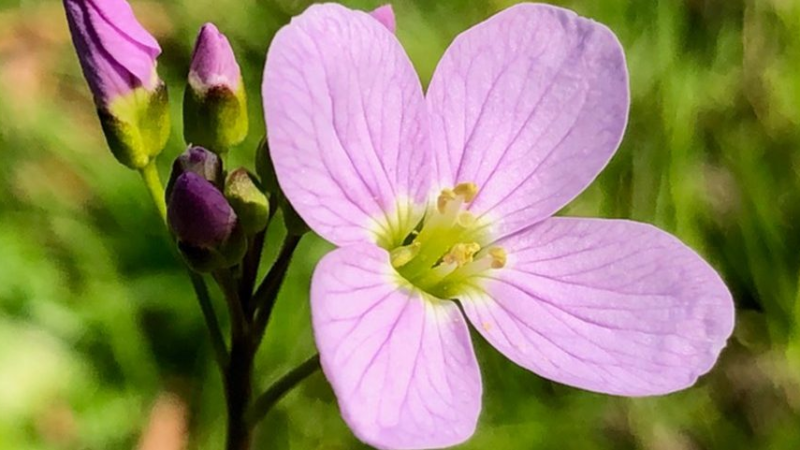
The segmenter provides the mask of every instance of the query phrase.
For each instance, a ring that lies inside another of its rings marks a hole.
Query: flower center
[[[462,183],[451,189],[444,189],[438,197],[436,207],[431,209],[418,228],[405,239],[406,244],[390,250],[391,264],[403,278],[420,289],[439,298],[452,298],[471,286],[475,275],[504,267],[506,262],[506,252],[500,247],[485,247],[481,244],[489,240],[485,228],[478,224],[475,216],[464,208],[477,196],[478,188],[474,183]]]

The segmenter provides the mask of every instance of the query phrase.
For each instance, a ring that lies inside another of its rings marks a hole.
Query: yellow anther
[[[458,225],[464,228],[469,228],[474,225],[477,219],[471,212],[467,211],[463,211],[458,215],[457,220]]]
[[[489,255],[492,259],[491,266],[494,269],[499,269],[505,267],[507,260],[507,255],[506,251],[502,248],[498,247],[494,247],[489,250]]]
[[[459,268],[473,261],[475,255],[481,248],[479,244],[473,242],[471,243],[459,243],[453,246],[451,250],[442,258],[443,262],[449,264],[456,264]]]
[[[437,208],[440,213],[444,214],[448,204],[456,199],[456,195],[453,190],[449,189],[443,189],[440,194],[437,200]]]
[[[407,264],[411,261],[418,255],[422,245],[418,242],[415,242],[409,245],[397,248],[391,251],[390,256],[390,260],[393,267],[399,268]]]
[[[477,196],[478,192],[478,186],[474,183],[468,182],[470,183],[462,183],[458,185],[453,189],[453,193],[458,196],[462,197],[465,203],[469,203]]]

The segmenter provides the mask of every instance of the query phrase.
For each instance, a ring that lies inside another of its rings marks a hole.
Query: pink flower
[[[711,368],[732,331],[734,311],[731,296],[718,274],[691,249],[653,226],[628,221],[550,217],[587,187],[615,153],[625,128],[629,106],[628,80],[623,51],[610,29],[561,8],[525,3],[508,9],[460,35],[446,52],[425,95],[411,63],[393,33],[367,14],[330,4],[312,7],[277,34],[268,55],[263,90],[272,160],[280,183],[288,199],[313,230],[340,247],[322,259],[313,277],[311,297],[314,332],[324,371],[337,396],[344,419],[360,439],[379,448],[415,449],[450,446],[464,441],[474,432],[481,405],[482,384],[465,317],[490,344],[517,364],[551,380],[592,391],[627,396],[662,395],[688,387]]]

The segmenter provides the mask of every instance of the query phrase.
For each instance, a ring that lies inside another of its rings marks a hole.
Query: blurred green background
[[[674,233],[709,259],[731,287],[739,309],[735,334],[715,369],[690,390],[660,398],[626,399],[593,394],[551,383],[514,366],[475,336],[485,384],[484,407],[478,431],[464,449],[800,449],[800,307],[798,287],[800,255],[800,0],[574,0],[555,2],[604,23],[617,33],[627,52],[634,100],[625,142],[607,170],[564,214],[627,218],[653,223]],[[201,316],[190,287],[137,175],[117,164],[106,149],[93,106],[70,42],[60,1],[0,0],[0,449],[128,449],[163,450],[223,448],[224,418],[222,393]],[[175,125],[172,140],[159,164],[165,176],[171,158],[181,152],[180,103],[195,34],[204,21],[214,21],[233,41],[249,87],[253,136],[232,154],[228,163],[252,165],[254,149],[264,129],[258,92],[265,53],[274,32],[308,4],[302,0],[175,0],[164,2],[133,2],[139,18],[163,44],[160,71],[171,87]],[[259,429],[257,449],[363,449],[342,422],[326,380],[317,373],[282,402]],[[307,237],[301,245],[258,363],[258,390],[313,352],[307,294],[312,266],[329,247],[317,237]],[[394,2],[400,38],[426,84],[444,50],[456,34],[515,2],[400,0]],[[375,0],[345,3],[366,9],[378,6]],[[282,230],[275,229],[269,251],[272,256]]]

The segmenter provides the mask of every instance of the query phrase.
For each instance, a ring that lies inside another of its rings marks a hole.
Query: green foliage
[[[800,4],[792,0],[573,0],[557,2],[608,25],[619,35],[628,55],[633,103],[629,127],[622,147],[604,174],[563,214],[626,218],[653,223],[676,234],[717,266],[733,291],[739,311],[735,335],[715,369],[690,390],[661,398],[625,399],[588,393],[551,383],[513,365],[475,336],[485,384],[484,409],[477,434],[463,449],[796,449],[800,438],[800,301],[797,284],[800,264]],[[120,166],[109,154],[69,40],[60,2],[0,0],[0,58],[0,143],[5,170],[0,171],[0,252],[0,449],[136,449],[154,413],[162,424],[173,419],[189,428],[189,449],[221,449],[224,421],[220,382],[202,319],[191,286],[136,173]],[[264,130],[258,93],[265,52],[274,32],[307,5],[305,0],[178,0],[134,3],[136,11],[166,49],[158,69],[174,93],[183,90],[195,34],[204,21],[213,21],[232,41],[250,94],[250,137],[228,156],[228,165],[253,168],[254,154]],[[315,375],[280,403],[261,426],[255,448],[332,449],[366,448],[353,438],[339,416],[334,397],[321,375]],[[309,281],[315,262],[331,247],[313,236],[303,242],[283,290],[257,366],[259,390],[314,352],[308,308]],[[400,0],[395,2],[399,36],[426,84],[452,37],[514,1]],[[177,123],[159,164],[163,172],[184,148]],[[165,391],[180,398],[184,409],[152,408]],[[283,227],[269,229],[267,261],[273,260]],[[170,104],[173,120],[180,122],[181,98],[173,96]],[[373,9],[378,1],[346,1],[351,6]],[[214,304],[223,318],[223,304]]]

